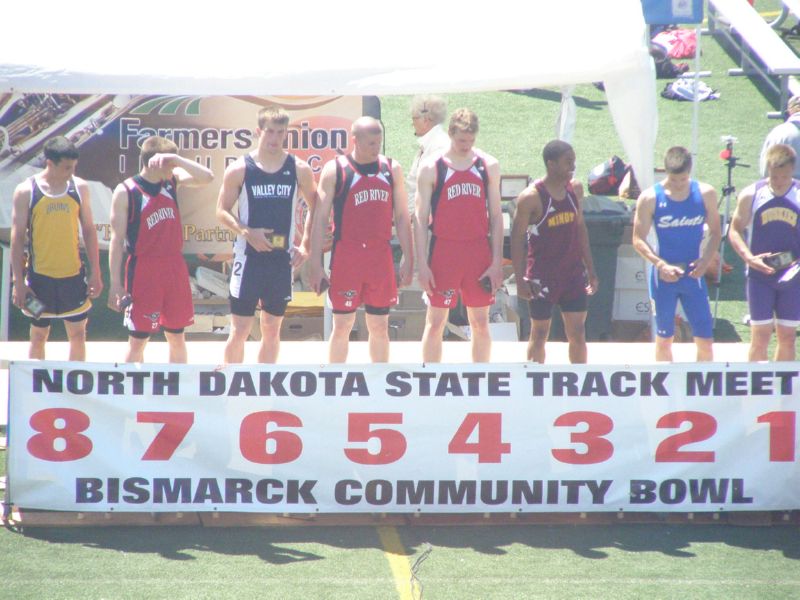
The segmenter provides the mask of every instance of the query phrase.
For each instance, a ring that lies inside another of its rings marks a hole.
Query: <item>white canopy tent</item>
[[[657,122],[655,80],[640,0],[615,0],[613,11],[606,3],[587,0],[517,2],[498,0],[489,3],[472,0],[407,0],[383,5],[370,0],[316,1],[274,4],[259,2],[210,3],[201,9],[196,2],[145,0],[126,6],[87,0],[77,4],[49,1],[30,3],[14,2],[4,10],[4,30],[0,40],[0,92],[26,92],[203,95],[373,95],[518,89],[603,81],[614,122],[626,154],[643,186],[651,184]]]
[[[0,93],[45,93],[159,95],[281,95],[314,96],[438,93],[552,87],[569,90],[576,83],[604,81],[609,108],[624,151],[643,188],[652,184],[657,123],[655,77],[640,0],[615,0],[613,10],[605,3],[594,0],[535,1],[526,3],[498,0],[489,3],[472,0],[413,0],[383,4],[368,0],[318,1],[274,4],[250,1],[199,4],[183,0],[145,0],[127,5],[87,0],[75,4],[45,0],[33,3],[13,2],[4,9],[4,27],[0,42]],[[7,303],[8,263],[4,259],[2,301]],[[561,131],[569,114],[561,116]],[[0,306],[0,313],[8,315],[7,306]]]

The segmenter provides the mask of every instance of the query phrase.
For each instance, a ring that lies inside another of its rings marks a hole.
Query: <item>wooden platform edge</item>
[[[299,527],[314,526],[337,527],[368,526],[463,526],[580,525],[606,526],[614,524],[725,525],[740,526],[800,526],[800,510],[782,511],[703,512],[687,513],[629,512],[549,513],[419,514],[372,513],[366,514],[298,514],[214,512],[169,512],[147,513],[103,512],[70,512],[35,510],[13,507],[3,516],[3,525],[7,527],[73,527],[172,526],[229,527]]]

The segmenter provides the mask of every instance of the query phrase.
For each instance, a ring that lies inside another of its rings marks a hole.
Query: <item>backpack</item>
[[[625,163],[617,156],[613,156],[612,158],[598,165],[591,170],[588,177],[588,189],[591,194],[604,195],[617,195],[621,183],[628,169]]]
[[[667,84],[661,93],[662,97],[674,100],[685,101],[692,101],[694,97],[695,81],[693,78],[688,78],[682,77],[671,83]],[[712,89],[702,81],[697,81],[698,101],[715,100],[721,96],[718,92]]]

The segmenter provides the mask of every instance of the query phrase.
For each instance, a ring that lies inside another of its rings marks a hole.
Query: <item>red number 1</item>
[[[769,424],[769,440],[770,444],[769,459],[772,462],[791,462],[795,460],[796,420],[796,413],[785,411],[774,411],[758,417],[757,422]]]

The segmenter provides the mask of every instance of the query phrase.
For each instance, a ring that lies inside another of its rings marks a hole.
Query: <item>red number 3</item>
[[[32,415],[30,422],[31,427],[39,433],[31,437],[27,444],[27,449],[32,456],[42,460],[58,462],[77,460],[84,458],[92,451],[92,442],[88,437],[81,434],[90,426],[90,418],[84,413],[75,409],[61,408],[52,408],[39,411]],[[63,421],[63,427],[56,427],[59,421]],[[56,444],[56,440],[63,440],[63,443]]]

